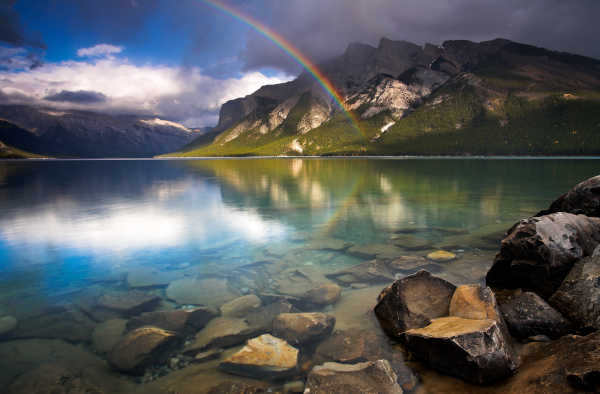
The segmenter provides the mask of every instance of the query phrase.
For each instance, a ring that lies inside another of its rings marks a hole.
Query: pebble
[[[169,367],[172,369],[178,369],[179,365],[179,359],[175,357],[174,357],[169,360]]]
[[[426,257],[431,260],[438,262],[445,262],[453,260],[457,258],[457,256],[453,253],[442,250],[440,250],[433,252],[429,253]]]

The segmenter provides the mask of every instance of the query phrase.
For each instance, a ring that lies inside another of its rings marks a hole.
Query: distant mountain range
[[[377,47],[356,43],[349,46],[344,54],[320,65],[320,69],[336,87],[344,98],[346,106],[359,121],[359,128],[352,127],[347,117],[324,91],[313,77],[305,72],[291,82],[263,87],[251,95],[227,102],[221,107],[218,126],[172,155],[176,156],[307,155],[405,154],[410,155],[485,155],[498,154],[517,155],[600,154],[600,60],[545,49],[501,39],[476,43],[468,41],[446,41],[441,46],[427,45],[421,46],[408,42],[382,39]]]
[[[5,148],[0,151],[0,157],[31,157],[30,153],[53,157],[150,157],[180,149],[205,131],[189,129],[177,123],[157,118],[128,115],[113,115],[83,111],[50,109],[28,106],[0,105],[0,141]]]
[[[344,54],[321,64],[319,68],[339,91],[358,126],[351,124],[348,117],[310,74],[305,72],[293,81],[281,84],[264,86],[251,95],[226,102],[221,108],[218,125],[212,129],[188,129],[180,124],[159,118],[0,104],[0,157],[151,157],[159,155],[180,156],[318,155],[581,155],[600,154],[600,60],[545,49],[501,39],[477,43],[468,41],[446,41],[440,46],[382,39],[377,47],[358,43],[350,44]]]

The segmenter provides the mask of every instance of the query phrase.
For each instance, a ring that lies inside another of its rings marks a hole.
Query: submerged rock
[[[255,382],[251,383],[241,382],[222,382],[208,391],[208,394],[259,394],[270,393],[277,394],[281,392],[275,391],[265,382]]]
[[[402,249],[415,251],[418,250],[425,250],[431,248],[432,244],[429,240],[422,238],[410,235],[404,234],[399,235],[394,235],[391,239],[394,244]]]
[[[565,212],[575,214],[581,214],[592,217],[600,217],[600,176],[595,176],[584,181],[576,185],[569,191],[561,196],[551,204],[548,209],[540,212],[535,216],[540,216],[558,212]]]
[[[139,267],[127,273],[127,278],[126,276],[127,283],[130,288],[164,287],[166,287],[171,281],[175,280],[177,275],[181,275],[181,273],[160,271],[156,269],[151,268]]]
[[[305,393],[316,394],[402,394],[403,392],[397,381],[397,377],[387,360],[379,360],[375,361],[354,364],[345,364],[330,362],[314,367],[308,376]]]
[[[457,259],[457,258],[456,254],[446,251],[442,250],[438,250],[427,254],[427,258],[433,261],[438,262],[448,262]]]
[[[600,329],[600,257],[589,257],[576,263],[575,264],[558,289],[549,300],[550,303],[567,317],[581,329],[591,329],[596,330]]]
[[[326,275],[327,277],[340,283],[346,285],[357,282],[374,283],[388,283],[394,280],[394,273],[389,269],[387,261],[375,259],[361,263],[361,264]]]
[[[378,298],[378,302],[375,308],[375,313],[384,331],[393,338],[400,339],[402,333],[409,329],[423,327],[429,324],[433,318],[449,315],[450,302],[456,287],[452,284],[442,279],[433,276],[426,271],[419,271],[418,273],[396,281],[381,292]]]
[[[35,338],[62,339],[71,342],[90,342],[95,323],[83,312],[75,308],[57,308],[57,309],[41,315],[23,319],[18,322],[18,330],[13,330],[7,335],[12,338]]]
[[[222,305],[220,309],[223,316],[234,317],[243,317],[249,313],[254,311],[261,307],[262,303],[260,298],[253,294],[249,294],[232,300]]]
[[[530,338],[539,338],[539,336],[546,336],[550,338],[558,338],[568,333],[572,328],[571,323],[567,320],[561,314],[535,293],[529,292],[518,292],[517,294],[511,295],[503,298],[500,304],[500,310],[505,320],[512,335],[520,339]]]
[[[320,239],[311,240],[306,247],[310,250],[340,251],[342,251],[354,245],[353,244],[340,239],[332,238],[324,238]]]
[[[249,313],[245,318],[245,320],[248,324],[251,327],[264,332],[271,331],[273,321],[279,314],[297,312],[298,310],[291,305],[288,301],[280,300],[269,304],[260,308],[259,310]]]
[[[217,310],[223,304],[234,299],[239,296],[228,288],[227,280],[216,278],[201,279],[193,278],[183,278],[170,283],[166,290],[167,297],[175,301],[179,304],[203,305]]]
[[[142,327],[127,333],[113,348],[109,355],[108,360],[112,367],[119,371],[136,374],[142,373],[144,368],[152,364],[165,361],[169,352],[178,342],[177,336],[172,332],[153,327]]]
[[[333,304],[338,301],[341,295],[341,288],[334,283],[326,283],[310,290],[306,292],[302,298],[307,302],[318,306]]]
[[[81,372],[67,368],[63,366],[52,364],[44,364],[34,369],[28,371],[16,379],[7,389],[6,394],[62,394],[102,394],[106,393],[94,383],[81,374]]]
[[[6,335],[12,332],[17,326],[18,322],[16,318],[12,316],[2,316],[4,317],[0,317],[0,336]]]
[[[409,391],[414,389],[417,384],[417,379],[411,369],[406,366],[402,352],[392,348],[388,342],[386,337],[371,330],[354,328],[346,330],[338,330],[332,335],[320,343],[315,350],[315,358],[316,362],[321,362],[332,361],[344,363],[353,363],[369,361],[376,361],[382,359],[388,360],[397,376],[397,380],[403,389]]]
[[[203,307],[190,309],[169,310],[146,312],[129,320],[127,327],[129,330],[145,326],[152,326],[183,334],[194,333],[201,329],[213,318],[218,314],[210,308]]]
[[[117,312],[125,316],[132,316],[155,309],[157,307],[161,300],[158,296],[135,290],[131,291],[125,292],[111,292],[103,294],[98,301],[98,306],[104,308]]]
[[[263,378],[276,379],[292,376],[296,373],[298,366],[298,350],[290,345],[285,341],[268,334],[264,334],[256,338],[248,340],[247,344],[238,352],[221,362],[220,367],[224,371],[238,375]]]
[[[194,342],[185,348],[186,353],[194,354],[210,347],[228,347],[242,343],[246,340],[256,335],[262,329],[252,327],[243,319],[239,318],[221,317],[217,317],[209,322],[206,327],[196,334]]]
[[[424,257],[420,256],[399,256],[387,264],[390,270],[395,274],[400,273],[407,274],[411,274],[416,272],[421,269],[424,269],[430,272],[435,272],[441,270],[440,266],[428,260]]]
[[[317,341],[329,335],[332,331],[335,324],[335,317],[322,313],[314,312],[316,313],[286,313],[278,315],[273,322],[273,334],[278,337],[282,338],[294,345],[303,345]]]
[[[509,230],[507,237],[501,242],[501,249],[486,277],[487,284],[494,287],[505,288],[522,288],[535,291],[544,298],[550,297],[559,286],[574,264],[578,259],[591,255],[594,249],[600,241],[600,219],[560,212],[548,215],[521,220]]]
[[[365,245],[356,245],[351,247],[345,252],[355,257],[367,259],[392,259],[403,254],[402,249],[390,244],[369,244]]]
[[[126,330],[127,320],[123,319],[110,319],[96,326],[92,334],[92,343],[95,350],[99,353],[107,353],[119,342]]]
[[[502,331],[500,324],[496,321],[488,319],[482,320],[466,319],[458,317],[443,317],[435,319],[426,327],[410,329],[404,333],[404,341],[407,347],[417,357],[438,371],[452,375],[477,384],[487,384],[509,376],[517,369],[517,363],[513,356],[512,349]]]
[[[223,349],[217,349],[212,349],[199,353],[197,353],[194,357],[193,362],[197,363],[201,363],[215,359],[220,358],[220,357],[223,353]]]

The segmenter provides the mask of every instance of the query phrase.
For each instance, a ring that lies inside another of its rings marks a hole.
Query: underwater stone
[[[18,322],[16,318],[12,316],[2,316],[4,317],[0,317],[0,336],[8,334],[12,332],[17,326]]]
[[[294,375],[298,367],[298,350],[290,345],[284,340],[273,336],[269,334],[265,334],[256,338],[250,339],[244,347],[239,351],[226,359],[220,364],[220,368],[225,371],[234,374],[245,376],[278,379],[285,377]]]

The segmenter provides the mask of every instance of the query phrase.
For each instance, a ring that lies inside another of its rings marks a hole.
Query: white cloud
[[[84,109],[113,112],[150,114],[180,122],[189,127],[215,125],[219,107],[228,100],[248,95],[264,85],[280,83],[290,80],[291,76],[282,74],[269,77],[259,72],[250,72],[234,78],[218,79],[204,74],[200,68],[186,68],[158,65],[137,65],[123,58],[109,56],[78,61],[66,61],[58,63],[48,63],[30,70],[12,70],[0,71],[0,97],[4,96],[8,102],[20,102],[31,101],[61,110],[68,109]],[[107,98],[104,102],[83,104],[52,102],[43,99],[63,91],[85,91],[101,93]]]
[[[117,54],[122,52],[124,48],[122,46],[118,46],[107,44],[99,44],[94,46],[86,48],[82,48],[77,51],[77,55],[80,57],[88,57],[105,56],[110,55]]]

